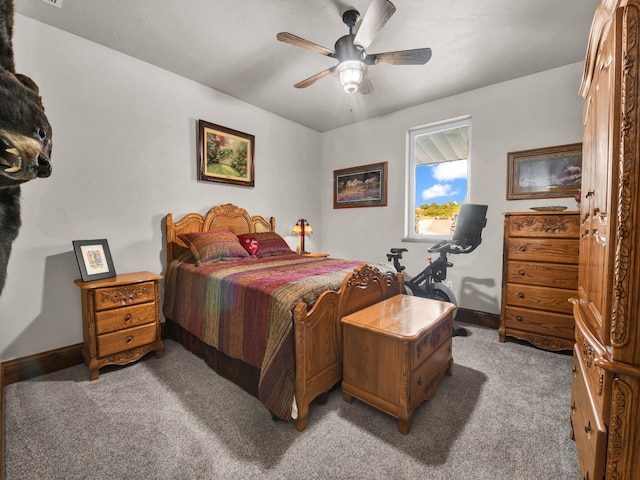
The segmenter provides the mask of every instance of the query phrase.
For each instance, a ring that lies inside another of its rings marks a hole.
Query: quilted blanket
[[[299,255],[284,255],[259,259],[255,258],[207,263],[197,267],[189,256],[182,257],[168,266],[165,285],[164,315],[204,342],[231,357],[239,359],[260,369],[258,398],[272,413],[285,420],[291,418],[295,382],[293,324],[293,311],[298,302],[303,301],[310,305],[327,289],[337,290],[346,276],[363,262],[326,258],[303,257]]]

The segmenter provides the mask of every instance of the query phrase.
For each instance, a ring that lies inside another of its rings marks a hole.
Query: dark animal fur
[[[20,210],[20,184],[38,177],[45,178],[51,174],[51,165],[49,159],[51,152],[51,127],[46,117],[37,86],[29,77],[15,73],[15,68],[12,41],[13,27],[13,0],[0,0],[0,295],[5,285],[7,266],[13,242],[17,236],[21,225]]]

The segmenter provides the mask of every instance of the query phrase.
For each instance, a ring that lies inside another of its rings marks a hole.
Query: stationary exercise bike
[[[428,249],[428,253],[438,253],[439,255],[434,261],[430,261],[426,268],[417,275],[404,281],[405,293],[416,296],[449,302],[457,306],[457,301],[453,292],[443,283],[446,279],[447,268],[452,267],[453,263],[449,262],[447,255],[469,253],[476,249],[481,243],[481,233],[486,224],[486,217],[487,205],[463,204],[456,218],[454,232],[451,240],[444,240],[440,241]],[[391,248],[387,256],[388,261],[393,260],[394,266],[399,273],[406,268],[400,264],[403,252],[407,252],[407,248]],[[454,324],[453,336],[468,336],[468,331],[461,327],[456,328]]]

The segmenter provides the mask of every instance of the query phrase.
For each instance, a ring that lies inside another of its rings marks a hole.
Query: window
[[[468,201],[468,174],[471,133],[471,117],[465,117],[409,130],[409,151],[407,159],[407,210],[405,239],[433,241],[452,235],[455,226],[455,219],[461,203]]]

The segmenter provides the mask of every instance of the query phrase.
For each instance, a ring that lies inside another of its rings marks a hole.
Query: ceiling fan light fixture
[[[366,69],[366,65],[362,62],[357,60],[349,60],[341,63],[338,68],[338,73],[339,79],[344,89],[348,93],[353,93],[357,92],[364,77]]]

